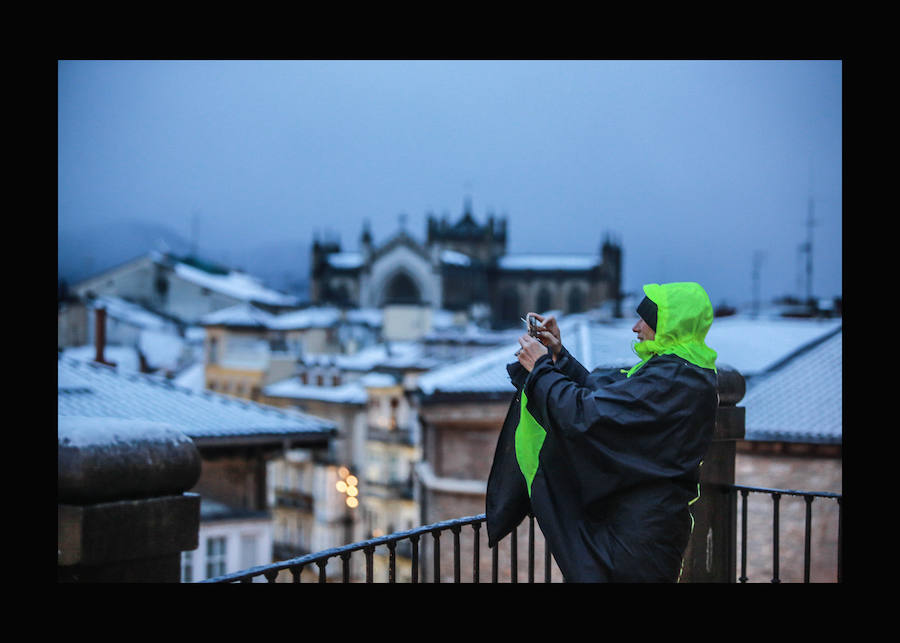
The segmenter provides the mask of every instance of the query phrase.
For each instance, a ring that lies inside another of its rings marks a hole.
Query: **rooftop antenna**
[[[760,308],[760,268],[765,254],[761,251],[758,250],[753,253],[752,266],[753,301],[752,306],[752,313],[754,317],[758,316]]]
[[[813,275],[813,229],[817,222],[814,216],[814,202],[812,184],[813,173],[812,170],[812,160],[810,160],[810,185],[808,201],[807,218],[805,225],[807,229],[807,241],[802,247],[806,254],[806,301],[808,305],[812,306],[813,300],[812,283]]]
[[[192,257],[196,258],[198,250],[198,241],[199,211],[195,209],[192,213],[191,232],[191,241],[190,252]]]

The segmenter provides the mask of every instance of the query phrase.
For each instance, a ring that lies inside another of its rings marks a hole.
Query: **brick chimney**
[[[104,364],[111,366],[116,366],[115,363],[106,361],[104,355],[106,340],[105,334],[106,328],[106,309],[98,306],[95,310],[95,346],[96,350],[95,361]]]

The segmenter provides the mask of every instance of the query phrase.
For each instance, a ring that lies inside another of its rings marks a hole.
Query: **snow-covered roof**
[[[725,363],[737,369],[747,378],[764,372],[801,347],[833,331],[842,325],[842,319],[795,319],[779,317],[754,317],[737,315],[715,319],[706,338],[706,343],[718,353],[717,363]]]
[[[285,410],[206,391],[198,393],[176,385],[163,378],[135,373],[121,373],[117,369],[90,362],[84,362],[61,356],[58,360],[58,416],[103,417],[150,421],[169,424],[194,439],[263,436],[281,436],[285,438],[328,438],[337,427],[330,421],[294,410]]]
[[[533,270],[537,271],[554,270],[581,271],[593,269],[601,264],[601,259],[598,255],[584,254],[512,254],[503,256],[498,259],[499,268],[510,270]]]
[[[754,382],[740,404],[746,408],[746,424],[745,437],[749,440],[839,444],[842,440],[842,327],[825,336],[826,338],[800,350]]]
[[[361,405],[365,404],[368,398],[365,388],[359,381],[351,382],[336,386],[320,386],[304,384],[295,376],[269,385],[263,388],[263,394],[270,397],[286,398],[304,400],[312,400],[335,403]]]
[[[205,315],[200,319],[200,323],[207,326],[216,325],[222,325],[234,327],[268,327],[276,316],[248,303],[244,302]]]
[[[363,257],[362,253],[356,252],[336,252],[327,255],[327,261],[330,266],[341,269],[356,269],[362,266],[363,262]]]
[[[106,310],[107,317],[138,328],[154,330],[162,330],[172,328],[176,325],[163,317],[150,311],[139,305],[114,296],[106,295],[87,300],[87,308],[97,309],[102,308]]]
[[[298,301],[296,297],[279,292],[265,286],[260,279],[239,271],[231,271],[226,274],[213,274],[178,261],[174,266],[174,271],[176,275],[194,284],[234,298],[241,301],[258,303],[279,306],[290,306],[297,305]]]
[[[341,310],[334,307],[312,307],[300,310],[285,312],[271,318],[268,325],[269,328],[283,330],[299,330],[311,328],[325,328],[332,327],[341,320]]]
[[[425,354],[425,345],[420,342],[405,341],[401,342],[387,342],[366,347],[353,354],[304,354],[301,359],[302,363],[308,366],[333,366],[341,370],[361,372],[371,372],[379,368],[429,370],[443,364],[446,360],[430,357]]]
[[[763,373],[803,346],[833,331],[841,325],[840,320],[750,319],[736,316],[715,319],[705,341],[717,354],[717,364],[725,364],[739,371],[747,378]],[[569,352],[589,370],[600,367],[623,368],[632,366],[640,360],[632,350],[635,335],[631,330],[635,319],[599,320],[591,313],[558,317],[563,343]],[[506,365],[514,361],[514,353],[520,346],[513,340],[507,344],[486,352],[480,356],[428,372],[419,377],[419,387],[426,395],[438,391],[458,393],[472,392],[497,393],[511,391]]]
[[[470,257],[457,251],[446,249],[441,252],[441,261],[446,264],[465,266],[471,265],[471,261]]]
[[[375,309],[362,309],[348,310],[345,315],[338,307],[312,307],[273,314],[248,303],[241,303],[204,315],[199,322],[204,325],[223,325],[235,327],[261,327],[274,330],[302,330],[312,328],[330,328],[340,323],[343,319],[352,324],[362,324],[379,328],[382,324],[382,311]]]
[[[313,400],[333,403],[363,405],[367,402],[368,398],[367,388],[388,388],[398,385],[397,379],[390,374],[371,372],[356,380],[337,386],[328,386],[304,384],[295,376],[269,385],[263,388],[263,393],[268,396],[304,400]]]
[[[422,392],[429,395],[437,392],[450,393],[495,393],[513,392],[505,366],[515,360],[514,352],[520,348],[517,340],[512,337],[510,342],[489,350],[476,357],[430,371],[418,377],[418,386]],[[573,315],[559,319],[561,336],[568,351],[589,370],[599,367],[630,367],[639,360],[631,350],[631,322],[621,320],[611,323],[596,322],[586,315]]]

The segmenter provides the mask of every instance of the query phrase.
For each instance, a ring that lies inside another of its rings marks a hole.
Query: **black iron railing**
[[[317,568],[319,584],[328,582],[327,564],[331,561],[340,558],[342,565],[342,582],[351,582],[351,554],[362,551],[365,559],[365,583],[374,583],[374,560],[377,547],[386,547],[388,551],[388,583],[397,583],[397,546],[410,550],[412,583],[419,583],[420,547],[429,537],[433,548],[432,557],[434,582],[441,582],[441,537],[448,532],[452,534],[453,560],[453,582],[461,583],[461,541],[464,528],[472,533],[472,582],[480,583],[480,546],[479,531],[486,518],[485,514],[444,521],[271,564],[259,566],[201,581],[208,583],[248,583],[263,579],[273,583],[284,569],[290,572],[293,582],[300,583],[303,570]],[[742,498],[741,525],[741,576],[737,579],[742,583],[747,582],[747,540],[748,524],[747,498],[750,493],[769,494],[773,500],[773,583],[779,583],[779,559],[780,549],[779,526],[779,501],[783,495],[802,496],[806,502],[806,512],[804,554],[804,582],[810,582],[811,535],[811,506],[814,498],[835,499],[839,505],[838,538],[837,582],[842,582],[842,495],[823,492],[810,492],[729,485],[729,490],[735,503],[739,494]],[[535,519],[531,515],[527,519],[527,582],[535,583]],[[508,536],[510,561],[510,582],[518,582],[518,530],[521,525]],[[491,549],[491,583],[499,583],[499,544]],[[551,582],[551,552],[544,546],[543,582]]]
[[[748,498],[750,493],[768,494],[772,501],[772,583],[780,583],[780,556],[781,552],[780,531],[781,501],[783,496],[801,497],[805,502],[803,582],[809,584],[810,578],[812,547],[812,503],[817,498],[837,501],[838,512],[837,529],[837,558],[836,563],[837,573],[836,582],[842,583],[842,542],[843,500],[841,494],[822,492],[814,492],[731,485],[732,493],[741,495],[741,573],[737,581],[744,583],[749,582],[747,572],[748,532]]]

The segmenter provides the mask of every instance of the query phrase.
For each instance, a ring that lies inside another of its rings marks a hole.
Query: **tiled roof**
[[[559,320],[560,332],[567,350],[589,370],[602,366],[611,367],[629,367],[639,361],[630,346],[632,321],[598,322],[585,315],[572,315]],[[427,395],[435,393],[504,393],[513,391],[506,368],[507,364],[515,361],[514,353],[520,346],[514,339],[507,345],[485,351],[482,355],[422,374],[418,381],[419,389]]]
[[[163,378],[135,373],[120,373],[116,369],[91,362],[82,362],[64,357],[58,357],[58,416],[108,417],[146,420],[170,424],[192,438],[241,438],[272,435],[295,439],[314,438],[326,439],[337,427],[330,421],[293,410],[283,410],[206,391],[199,393],[175,385]]]
[[[746,440],[779,441],[836,444],[842,443],[842,328],[820,340],[809,344],[753,382],[740,405],[746,407]]]
[[[747,409],[746,439],[840,443],[842,428],[841,320],[827,321],[725,318],[715,320],[706,341],[718,354],[717,364],[730,366],[745,375],[754,375],[748,381],[748,392],[739,404]],[[600,367],[624,368],[634,365],[638,360],[631,347],[633,320],[596,321],[587,315],[563,317],[559,322],[564,345],[588,370]],[[513,390],[505,366],[513,361],[517,343],[511,345],[485,351],[482,355],[425,373],[417,380],[420,391],[427,396],[443,393],[456,394],[512,394]]]

